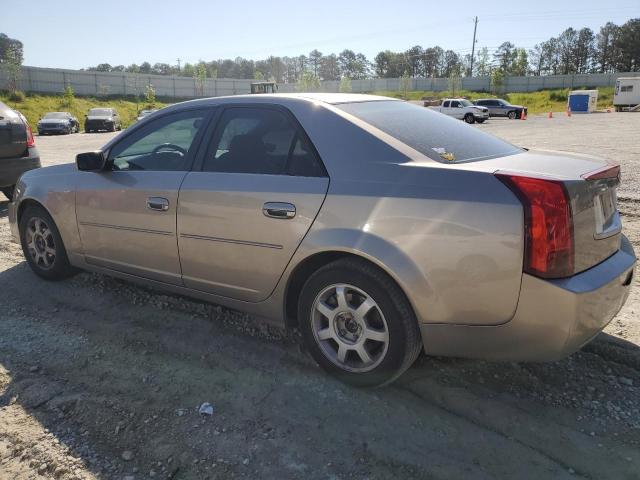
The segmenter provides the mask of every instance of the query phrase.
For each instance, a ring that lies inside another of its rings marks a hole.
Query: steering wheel
[[[152,154],[156,154],[162,150],[166,149],[173,150],[177,151],[179,153],[183,156],[186,156],[188,152],[183,148],[175,144],[169,143],[166,143],[159,145],[153,149]]]

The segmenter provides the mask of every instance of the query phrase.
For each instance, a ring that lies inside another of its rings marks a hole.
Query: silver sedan
[[[375,386],[391,382],[410,366],[420,353],[508,360],[552,360],[568,355],[593,338],[616,314],[628,296],[636,262],[634,251],[623,233],[615,201],[620,169],[594,157],[560,153],[526,151],[431,110],[384,97],[334,94],[297,94],[213,98],[178,104],[158,111],[109,142],[99,151],[77,155],[76,163],[33,170],[22,176],[8,212],[12,231],[33,271],[44,279],[59,280],[83,270],[99,272],[246,311],[278,324],[299,328],[311,356],[326,370],[352,385]]]

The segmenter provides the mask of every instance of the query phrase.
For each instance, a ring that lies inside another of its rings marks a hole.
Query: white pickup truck
[[[467,99],[459,98],[447,98],[442,100],[440,106],[427,107],[447,115],[463,120],[467,123],[472,124],[475,122],[482,123],[489,118],[489,112],[488,108],[475,105]]]

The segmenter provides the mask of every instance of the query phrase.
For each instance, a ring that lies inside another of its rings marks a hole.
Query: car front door
[[[464,116],[464,110],[461,105],[459,101],[453,100],[452,100],[450,104],[450,115],[456,117],[454,118],[462,119]]]
[[[173,284],[182,284],[176,237],[176,216],[179,187],[191,165],[209,114],[209,109],[195,109],[165,115],[133,131],[111,147],[108,156],[108,170],[101,172],[83,172],[76,196],[76,215],[85,258],[88,263],[122,272]]]
[[[221,114],[201,164],[186,176],[181,188],[178,209],[178,243],[185,286],[210,293],[250,302],[265,300],[272,292],[291,258],[316,217],[327,192],[329,180],[323,165],[307,136],[289,111],[276,106],[228,106]]]

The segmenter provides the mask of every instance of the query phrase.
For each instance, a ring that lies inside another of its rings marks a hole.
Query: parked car
[[[428,109],[385,97],[343,94],[285,94],[202,99],[174,105],[109,141],[101,150],[77,155],[76,163],[43,168],[24,174],[8,211],[11,230],[35,274],[58,281],[83,269],[107,274],[235,308],[287,326],[298,326],[310,354],[327,371],[355,385],[380,385],[392,381],[408,368],[420,353],[518,361],[559,359],[580,348],[604,328],[625,302],[630,291],[637,257],[623,233],[615,201],[620,169],[592,156],[528,151]]]
[[[507,117],[510,119],[521,119],[523,110],[527,115],[527,108],[520,105],[513,105],[502,99],[480,99],[475,102],[476,105],[488,108],[489,116],[494,117]]]
[[[85,117],[85,122],[84,126],[85,132],[89,133],[101,131],[114,131],[123,129],[120,117],[117,111],[112,108],[92,108]]]
[[[25,117],[19,112],[13,110],[0,101],[0,190],[8,199],[12,199],[15,185],[22,174],[27,171],[41,166],[40,160],[32,131]]]
[[[141,120],[152,113],[153,113],[159,110],[157,109],[145,109],[140,111],[137,117],[137,121],[139,121]]]
[[[44,135],[49,133],[68,134],[80,132],[80,125],[78,119],[68,112],[48,112],[37,122],[37,128],[39,135]]]
[[[489,118],[488,109],[484,107],[474,105],[473,103],[466,99],[460,98],[447,98],[442,100],[440,106],[432,106],[428,108],[452,117],[463,120],[467,123],[472,124],[476,122],[482,123]]]

